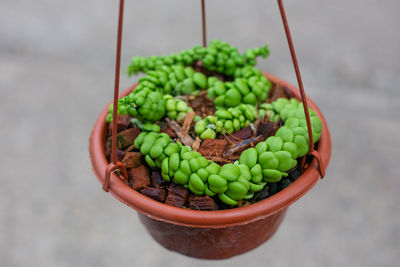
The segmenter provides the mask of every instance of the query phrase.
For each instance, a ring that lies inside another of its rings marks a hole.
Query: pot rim
[[[182,226],[208,228],[220,228],[257,221],[286,208],[297,200],[310,190],[318,181],[320,177],[317,166],[316,159],[313,159],[310,165],[299,178],[286,188],[272,196],[248,206],[226,210],[210,211],[199,211],[175,207],[157,201],[147,197],[136,191],[127,185],[115,174],[111,174],[110,181],[110,193],[117,199],[128,206],[145,215],[153,219]],[[108,104],[100,114],[91,133],[89,149],[93,170],[96,175],[98,180],[102,184],[105,177],[105,171],[108,164],[104,151],[104,144],[106,129],[106,124],[105,119],[108,112]],[[323,127],[317,148],[326,169],[329,163],[331,155],[331,140],[327,124],[321,112],[315,104],[307,97],[308,104],[317,114],[322,121]],[[301,99],[299,90],[291,84],[275,76],[268,73],[263,73],[271,82],[280,84],[289,89],[295,98]],[[134,89],[135,84],[124,91],[121,96],[126,95]]]

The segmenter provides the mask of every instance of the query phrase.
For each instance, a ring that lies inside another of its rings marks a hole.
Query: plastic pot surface
[[[132,189],[114,174],[111,175],[110,184],[110,193],[120,201],[139,212],[139,218],[153,238],[165,248],[188,256],[207,259],[225,259],[246,252],[260,245],[269,239],[276,232],[284,217],[287,207],[309,191],[320,179],[315,158],[312,163],[296,181],[286,188],[272,196],[249,206],[227,210],[211,211],[199,211],[179,208],[161,203],[147,197]],[[105,175],[105,170],[108,164],[104,150],[104,144],[106,136],[107,126],[105,119],[108,112],[108,106],[103,109],[97,120],[91,134],[89,149],[93,170],[102,185]],[[331,154],[331,142],[328,127],[324,118],[317,106],[309,99],[307,99],[309,106],[315,111],[322,121],[323,127],[317,148],[326,169],[329,163]],[[300,92],[296,87],[270,74],[264,74],[273,84],[278,84],[291,92],[294,97],[300,100]],[[132,86],[123,92],[121,96],[129,94],[136,86]]]

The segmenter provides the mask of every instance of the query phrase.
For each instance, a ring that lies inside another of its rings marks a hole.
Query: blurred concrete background
[[[397,266],[400,259],[400,184],[399,175],[400,143],[398,135],[400,128],[400,63],[398,52],[400,45],[400,1],[340,0],[336,1],[298,0],[285,1],[307,93],[321,108],[329,124],[333,143],[333,157],[326,177],[308,194],[291,207],[278,233],[268,242],[247,254],[219,262],[195,260],[167,251],[151,239],[139,222],[135,212],[104,192],[91,170],[87,147],[91,129],[99,112],[112,97],[118,1],[100,0],[95,1],[1,0],[0,8],[0,266],[209,266],[364,266]],[[200,1],[167,0],[129,1],[126,4],[122,67],[126,66],[132,56],[175,52],[201,43]],[[217,38],[230,42],[242,49],[270,43],[271,57],[258,63],[260,68],[295,83],[295,78],[277,7],[276,1],[207,0],[209,39]],[[122,89],[136,81],[122,76]]]

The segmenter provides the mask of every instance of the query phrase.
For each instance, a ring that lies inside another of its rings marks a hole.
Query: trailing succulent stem
[[[289,100],[281,98],[271,103],[273,109],[285,123],[274,135],[259,143],[253,148],[249,148],[243,151],[238,161],[221,166],[205,158],[198,151],[193,151],[191,147],[175,142],[165,133],[148,132],[144,131],[137,138],[134,144],[145,157],[147,164],[152,168],[161,168],[162,177],[166,180],[188,187],[194,194],[212,196],[217,195],[225,204],[236,205],[239,200],[252,198],[255,192],[262,190],[266,183],[278,181],[287,176],[286,172],[296,166],[298,158],[304,156],[308,151],[308,134],[301,103],[294,99]],[[312,110],[311,115],[314,142],[319,141],[322,123]]]
[[[229,205],[237,205],[239,200],[252,198],[255,192],[262,190],[267,183],[274,183],[289,175],[286,172],[295,167],[298,159],[308,153],[309,141],[306,121],[302,105],[297,99],[279,98],[270,103],[266,103],[272,84],[255,66],[257,56],[267,57],[269,53],[268,46],[246,50],[243,54],[239,54],[237,48],[226,43],[215,40],[206,48],[198,46],[180,53],[164,56],[134,57],[127,71],[129,75],[140,72],[146,72],[145,76],[139,79],[138,84],[133,92],[118,101],[118,113],[136,117],[131,121],[143,129],[134,142],[134,147],[140,150],[149,168],[160,169],[163,179],[184,186],[197,195],[217,196],[223,202]],[[160,127],[153,123],[167,117],[171,120],[179,122],[184,120],[189,112],[194,112],[182,96],[196,97],[203,90],[209,101],[215,105],[215,114],[202,117],[198,114],[194,115],[194,132],[201,140],[215,139],[220,135],[231,134],[249,126],[253,126],[257,119],[267,118],[272,122],[282,121],[284,125],[272,136],[243,151],[238,160],[221,166],[207,159],[198,152],[174,140],[167,133],[160,133]],[[323,124],[314,111],[310,109],[313,139],[314,143],[319,140]],[[209,72],[205,74],[196,70],[198,63]],[[106,122],[112,122],[112,104]],[[227,78],[221,80],[221,75]]]

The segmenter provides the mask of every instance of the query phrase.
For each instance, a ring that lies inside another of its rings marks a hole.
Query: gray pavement
[[[286,0],[286,7],[308,95],[320,106],[329,124],[333,145],[332,161],[326,176],[311,192],[292,206],[278,233],[267,243],[244,255],[218,262],[196,260],[169,252],[155,243],[141,225],[134,211],[102,191],[91,169],[87,147],[91,128],[99,112],[112,97],[116,27],[117,1],[97,1],[1,0],[0,8],[0,266],[245,266],[398,266],[400,246],[400,170],[399,166],[400,64],[398,53],[400,45],[399,16],[400,4],[398,0],[375,1],[371,0],[328,1],[306,0]],[[201,43],[199,1],[148,1],[126,1],[122,63],[125,67],[132,56],[174,52]],[[270,58],[259,63],[260,68],[295,83],[295,78],[275,1],[258,1],[220,0],[207,2],[209,37],[228,41],[242,49],[268,43],[272,51]],[[136,81],[123,76],[121,88],[126,87]]]

